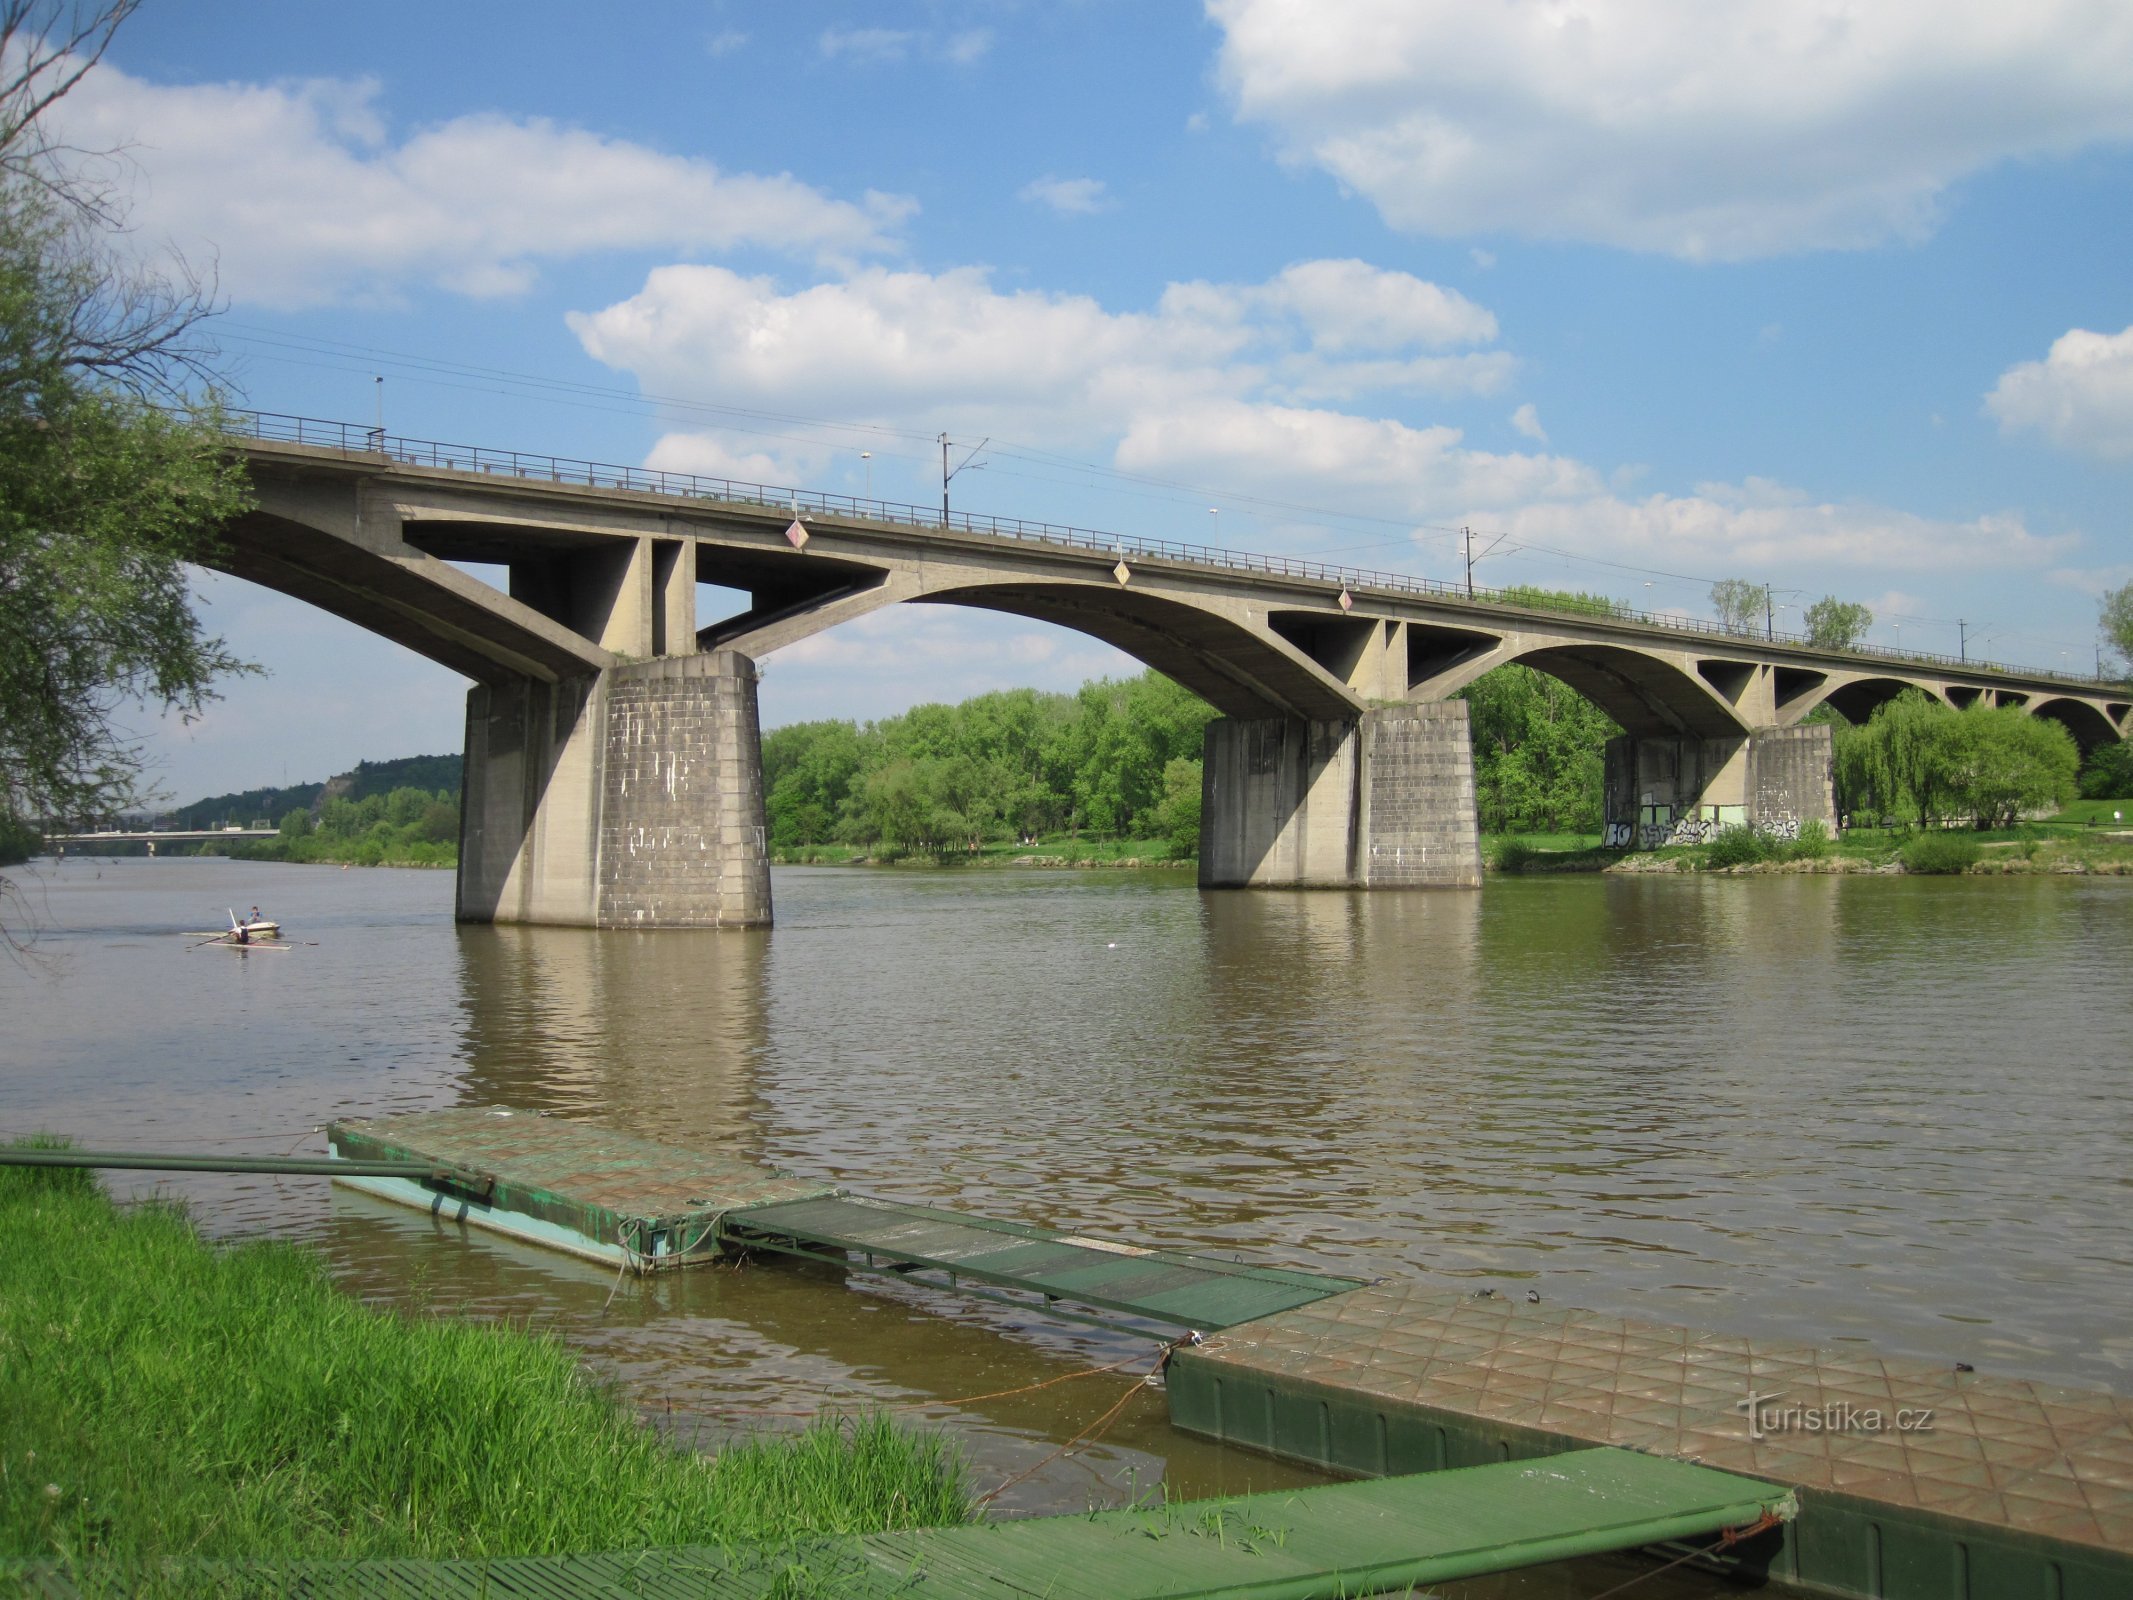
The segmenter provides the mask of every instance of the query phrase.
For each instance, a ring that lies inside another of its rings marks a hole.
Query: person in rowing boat
[[[248,925],[240,924],[232,929],[232,941],[240,946],[250,944],[250,930]]]

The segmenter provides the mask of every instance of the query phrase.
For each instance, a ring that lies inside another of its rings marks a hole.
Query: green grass
[[[2071,802],[2050,819],[2050,823],[2087,827],[2133,828],[2133,799],[2084,799]],[[2114,813],[2121,813],[2123,820],[2114,819]]]
[[[131,1568],[171,1560],[486,1557],[749,1541],[955,1523],[972,1514],[961,1459],[939,1434],[910,1432],[880,1417],[821,1423],[796,1436],[767,1436],[703,1458],[676,1449],[645,1427],[553,1337],[451,1318],[378,1313],[335,1290],[314,1251],[284,1242],[209,1246],[175,1206],[114,1207],[84,1172],[0,1168],[0,1558],[58,1559],[77,1572]]]

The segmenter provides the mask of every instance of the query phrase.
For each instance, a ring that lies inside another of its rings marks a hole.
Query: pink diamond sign
[[[1352,610],[1354,602],[1345,584],[1336,602],[1344,612]]]
[[[804,550],[810,536],[797,516],[785,531],[785,537],[796,550]]]

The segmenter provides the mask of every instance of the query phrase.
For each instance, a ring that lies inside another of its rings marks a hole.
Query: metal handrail
[[[518,451],[413,439],[358,424],[251,410],[225,412],[231,431],[241,437],[375,456],[417,466],[648,493],[736,505],[789,508],[796,518],[811,513],[1070,547],[1118,557],[1136,557],[1334,585],[1349,591],[1420,596],[1605,622],[1627,622],[1699,638],[1801,646],[1829,653],[2094,686],[2123,687],[2125,681],[1861,643],[1833,652],[1802,635],[1767,630],[1761,634],[1735,632],[1711,621],[1645,612],[1623,605],[1601,613],[1534,604],[1530,594],[1281,556],[1257,554],[1010,517],[936,512],[929,508],[812,490]]]

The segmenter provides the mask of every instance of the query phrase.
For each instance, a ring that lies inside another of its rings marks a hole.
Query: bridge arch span
[[[1616,646],[1589,643],[1545,644],[1509,654],[1506,661],[1492,661],[1491,666],[1514,662],[1553,676],[1604,710],[1628,734],[1653,736],[1676,735],[1721,739],[1750,731],[1736,711],[1687,669],[1659,655]]]
[[[1830,688],[1801,707],[1803,714],[1819,705],[1828,705],[1848,722],[1856,726],[1865,724],[1877,709],[1911,690],[1919,690],[1946,704],[1945,698],[1930,684],[1888,676],[1858,676],[1834,681]]]
[[[1351,718],[1362,709],[1361,697],[1304,653],[1271,631],[1263,631],[1223,608],[1181,600],[1135,587],[1081,582],[963,582],[910,595],[909,603],[946,604],[1006,613],[1071,629],[1107,643],[1182,684],[1227,716],[1246,719],[1287,716],[1308,719]]]
[[[2126,734],[2102,710],[2088,702],[2066,697],[2056,697],[2035,702],[2030,708],[2033,715],[2059,722],[2073,736],[2085,761],[2099,747],[2120,741]]]

